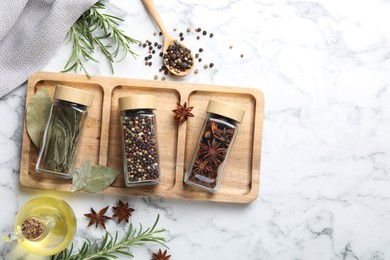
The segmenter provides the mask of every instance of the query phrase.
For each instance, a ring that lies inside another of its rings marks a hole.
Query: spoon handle
[[[165,27],[160,17],[156,7],[152,0],[142,0],[144,5],[149,12],[150,14],[153,18],[160,29],[164,36],[164,37],[169,35],[167,32]]]

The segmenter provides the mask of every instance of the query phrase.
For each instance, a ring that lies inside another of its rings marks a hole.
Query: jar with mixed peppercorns
[[[155,97],[151,95],[134,95],[119,98],[119,108],[121,112],[120,116],[122,131],[122,143],[125,184],[129,186],[153,184],[158,184],[160,181],[159,158],[156,129],[156,118],[153,111],[156,107]]]
[[[208,114],[204,122],[195,150],[194,155],[184,177],[185,183],[211,192],[216,192],[219,184],[221,180],[221,176],[239,128],[236,125],[242,121],[245,111],[239,108],[223,102],[212,100],[210,100],[206,110]]]

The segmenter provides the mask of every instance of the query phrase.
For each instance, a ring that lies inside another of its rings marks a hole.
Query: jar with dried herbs
[[[194,155],[186,172],[184,179],[185,183],[208,191],[213,193],[217,191],[226,162],[232,148],[233,143],[239,129],[237,125],[242,121],[245,111],[239,108],[226,103],[214,100],[210,100],[206,109],[207,113],[195,150]]]
[[[49,118],[45,129],[39,154],[36,166],[36,171],[40,173],[46,173],[53,174],[65,178],[71,178],[75,167],[79,140],[87,115],[87,107],[91,106],[93,98],[92,93],[71,87],[58,85],[55,90],[53,103],[51,109]]]
[[[124,177],[126,186],[130,186],[156,184],[160,183],[159,157],[157,140],[156,125],[156,118],[153,111],[156,107],[155,97],[151,95],[133,95],[119,98],[119,104],[122,133],[122,142]]]

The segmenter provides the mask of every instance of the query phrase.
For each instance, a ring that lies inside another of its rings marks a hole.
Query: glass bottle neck
[[[236,126],[238,122],[230,118],[220,115],[214,113],[210,113],[210,111],[208,114],[210,118],[222,120],[235,126]]]

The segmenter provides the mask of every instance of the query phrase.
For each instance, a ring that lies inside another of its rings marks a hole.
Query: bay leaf
[[[91,173],[91,169],[90,160],[86,160],[75,172],[73,175],[72,183],[71,192],[74,192],[82,189],[86,186],[87,182],[87,181],[90,177]]]
[[[99,165],[95,165],[91,167],[91,172],[90,176],[87,181],[87,184],[82,189],[88,192],[98,192],[103,190],[110,186],[114,181],[118,175],[118,171],[112,169],[108,167]]]
[[[42,138],[50,113],[51,105],[51,101],[50,97],[48,93],[45,89],[41,88],[34,94],[29,103],[27,107],[26,114],[26,125],[27,131],[31,139],[35,146],[39,149]]]

